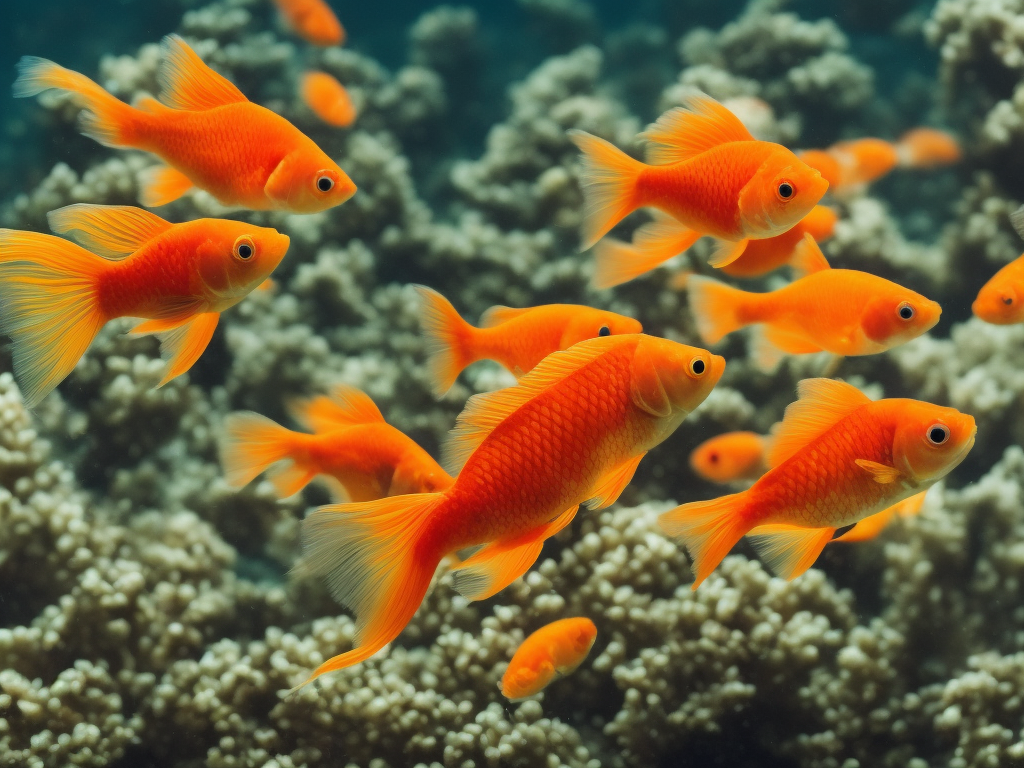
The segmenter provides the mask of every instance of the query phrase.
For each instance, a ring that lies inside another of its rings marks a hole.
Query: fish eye
[[[716,464],[718,462],[719,458],[718,454],[714,452],[709,455],[709,460],[712,464]]]
[[[1014,302],[1013,296],[1005,295],[1002,298],[1003,304],[1007,306],[1011,306]]]
[[[233,255],[241,261],[248,261],[254,256],[256,251],[254,241],[247,235],[242,235],[235,241],[233,249]]]
[[[950,433],[949,428],[941,424],[934,424],[927,430],[927,437],[930,443],[934,445],[941,445],[948,440]]]
[[[792,183],[788,181],[783,181],[778,184],[777,193],[780,199],[785,201],[791,199],[795,193],[795,189]]]
[[[602,326],[599,330],[598,337],[605,337],[611,334],[610,328],[607,326]]]
[[[912,305],[907,302],[901,303],[897,309],[898,316],[903,320],[908,321],[914,318],[915,314],[915,311]]]
[[[316,184],[317,188],[320,192],[327,193],[333,189],[335,184],[334,180],[328,175],[322,173],[322,174],[317,177]]]
[[[692,374],[696,376],[700,376],[704,374],[707,368],[707,366],[704,360],[698,357],[693,359],[690,364],[689,369]]]

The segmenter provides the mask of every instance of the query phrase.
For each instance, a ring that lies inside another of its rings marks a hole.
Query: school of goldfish
[[[599,509],[615,503],[647,453],[659,447],[705,399],[722,377],[727,361],[711,351],[648,335],[636,319],[585,306],[494,307],[472,326],[440,292],[418,285],[427,364],[434,393],[443,397],[465,368],[487,358],[516,376],[517,385],[468,399],[439,461],[386,421],[369,396],[349,386],[287,405],[303,431],[293,431],[253,412],[231,414],[220,447],[226,481],[238,489],[265,473],[280,498],[294,496],[314,480],[325,483],[337,502],[311,511],[303,523],[303,569],[324,578],[336,600],[356,614],[356,647],[326,661],[305,680],[367,660],[397,638],[417,611],[440,564],[451,569],[453,587],[470,601],[494,596],[533,566],[546,540],[571,524],[581,505]],[[594,287],[608,289],[656,270],[707,236],[715,242],[706,266],[731,279],[753,279],[787,268],[792,280],[775,290],[751,293],[710,277],[695,261],[672,281],[685,290],[697,332],[707,346],[749,326],[751,360],[768,372],[790,356],[828,352],[836,357],[878,354],[928,332],[940,320],[941,306],[923,295],[868,272],[831,267],[820,248],[840,222],[843,197],[899,167],[925,169],[957,161],[961,151],[952,136],[931,128],[915,128],[895,143],[868,137],[800,153],[754,137],[729,109],[703,94],[662,115],[644,134],[645,163],[605,140],[574,129],[567,135],[581,151],[582,248],[595,250]],[[719,498],[682,504],[660,517],[662,529],[686,546],[697,588],[744,536],[775,574],[791,580],[809,568],[829,542],[873,539],[894,518],[920,511],[926,491],[963,461],[975,442],[975,419],[953,409],[910,399],[871,400],[849,383],[821,377],[800,381],[797,399],[767,436],[744,431],[713,437],[692,452],[689,467],[703,479],[744,488]],[[141,208],[79,204],[50,212],[51,235],[0,229],[0,329],[11,341],[15,374],[27,405],[35,406],[68,376],[103,325],[118,317],[139,318],[134,334],[157,334],[167,366],[161,385],[189,370],[208,346],[221,314],[269,282],[290,247],[288,235],[227,218],[171,223]],[[199,188],[229,208],[310,214],[340,206],[358,191],[343,169],[288,120],[248,100],[235,85],[206,65],[182,38],[165,38],[159,97],[128,106],[85,76],[43,59],[23,57],[14,95],[64,91],[81,109],[80,130],[107,147],[140,149],[162,160],[140,177],[140,204],[157,208]],[[582,663],[597,639],[597,626],[584,616],[556,621],[528,636],[510,662],[500,689],[512,701],[531,696]],[[995,274],[979,293],[972,311],[987,323],[1024,323],[1024,255]],[[275,0],[283,23],[313,46],[342,45],[345,30],[324,0]],[[359,118],[357,106],[340,82],[324,72],[307,72],[296,86],[309,109],[330,126],[347,127]],[[609,236],[622,220],[641,208],[650,216],[628,243]],[[1024,208],[1011,219],[1024,237]],[[829,193],[839,206],[821,204]]]

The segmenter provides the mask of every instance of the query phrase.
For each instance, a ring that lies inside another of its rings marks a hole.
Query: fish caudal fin
[[[386,498],[372,502],[320,507],[307,517],[302,526],[304,554],[300,569],[324,578],[335,599],[355,613],[357,647],[322,663],[299,688],[325,673],[338,670],[368,659],[397,637],[412,618],[426,593],[435,570],[445,553],[423,545],[429,519],[445,498],[443,494],[416,494]]]
[[[298,423],[316,433],[329,432],[359,424],[384,423],[384,418],[371,398],[359,389],[345,384],[337,384],[332,387],[329,396],[319,396],[294,400],[288,403],[288,411]]]
[[[693,275],[688,280],[686,285],[690,308],[695,320],[699,334],[706,344],[715,344],[727,335],[745,326],[745,322],[740,319],[738,312],[750,294],[709,278]]]
[[[21,59],[18,65],[19,75],[13,86],[14,97],[30,97],[52,89],[70,94],[75,102],[85,109],[80,118],[80,131],[105,146],[122,147],[132,145],[132,131],[138,112],[112,95],[86,76],[60,66],[46,59],[26,56]]]
[[[746,503],[746,493],[738,493],[707,501],[684,504],[659,516],[659,523],[667,535],[680,539],[689,552],[692,562],[692,569],[695,579],[691,589],[695,589],[702,583],[747,531],[747,525],[739,513]]]
[[[606,140],[578,130],[570,130],[567,135],[583,153],[583,164],[580,179],[583,190],[585,205],[582,232],[581,250],[586,250],[592,246],[626,216],[638,207],[636,203],[636,188],[638,179],[646,165],[632,158]]]
[[[810,528],[787,525],[764,525],[754,529],[747,535],[750,542],[759,555],[768,565],[775,574],[787,580],[792,580],[811,567],[825,546],[831,540],[837,529],[833,527],[817,528]]]
[[[139,202],[146,207],[159,207],[170,203],[186,194],[193,186],[192,182],[184,173],[168,166],[158,164],[145,169],[139,173]]]
[[[37,404],[70,373],[108,319],[101,311],[98,298],[98,278],[111,263],[65,240],[37,233],[0,229],[0,333],[11,337],[14,371],[26,404],[31,407]]]
[[[427,345],[429,375],[434,393],[440,398],[451,388],[461,371],[476,359],[472,350],[472,340],[475,329],[461,317],[448,300],[438,292],[424,286],[415,286],[421,300],[420,321]]]
[[[293,464],[287,467],[273,467],[278,463],[293,459],[295,439],[295,434],[264,416],[251,412],[239,412],[227,415],[224,423],[225,433],[219,447],[221,463],[228,485],[237,488],[245,486],[265,470],[271,469],[271,480],[282,498],[287,498],[299,492],[312,478],[312,473]],[[299,481],[309,474],[309,480]]]
[[[609,288],[629,281],[656,268],[666,261],[686,251],[701,237],[700,233],[688,228],[672,217],[659,212],[652,221],[640,227],[634,235],[632,245],[617,240],[607,239],[597,244],[595,251],[595,272],[591,283],[596,288]]]

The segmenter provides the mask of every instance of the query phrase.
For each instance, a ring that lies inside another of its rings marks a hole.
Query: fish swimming
[[[290,239],[276,230],[230,220],[204,219],[173,225],[147,211],[130,207],[77,204],[51,212],[47,217],[53,232],[70,234],[81,246],[55,236],[0,228],[0,332],[12,338],[14,371],[27,406],[34,406],[69,374],[101,328],[113,318],[132,317],[146,320],[132,330],[134,334],[157,334],[168,366],[160,386],[189,369],[207,347],[222,312],[237,303],[264,282],[286,254]]]
[[[221,461],[229,486],[240,488],[269,468],[268,477],[282,499],[294,495],[319,476],[327,481],[338,497],[355,503],[403,494],[436,492],[450,487],[454,480],[416,442],[385,421],[378,408],[366,394],[352,387],[337,384],[329,395],[291,402],[289,410],[299,423],[312,430],[313,434],[292,431],[259,414],[248,412],[232,413],[225,420],[225,435],[220,446]]]
[[[798,384],[799,401],[790,405],[774,435],[768,455],[769,471],[748,490],[709,501],[686,503],[660,516],[660,524],[667,534],[681,540],[691,555],[695,590],[745,534],[775,574],[791,580],[809,568],[836,532],[927,489],[961,463],[974,444],[976,429],[974,418],[953,409],[910,399],[869,400],[860,390],[842,381],[810,378]]]
[[[749,325],[759,325],[752,352],[755,361],[762,370],[774,370],[784,354],[810,354],[824,351],[843,356],[870,355],[890,349],[925,333],[937,323],[942,310],[938,304],[911,290],[877,276],[855,270],[831,269],[812,237],[805,233],[800,257],[807,275],[782,288],[766,293],[746,292],[700,276],[691,276],[687,283],[690,305],[700,334],[705,343],[714,344],[730,333]]]
[[[511,659],[501,682],[502,695],[514,702],[536,694],[546,687],[557,675],[562,676],[570,674],[586,659],[596,639],[597,628],[589,618],[576,617],[555,621],[544,626],[529,635],[518,648]]]
[[[689,231],[690,244],[706,234],[719,242],[709,263],[718,268],[739,259],[750,240],[773,237],[791,228],[816,205],[829,186],[819,174],[782,145],[756,140],[735,116],[712,98],[702,95],[689,98],[686,106],[668,111],[643,134],[647,141],[646,164],[632,158],[607,141],[578,130],[569,131],[569,137],[583,152],[582,184],[585,201],[582,249],[590,248],[628,214],[641,207],[655,207],[679,221]],[[664,244],[652,237],[633,245],[644,250],[663,251]],[[672,231],[673,246],[679,248],[678,232]]]
[[[608,335],[637,334],[643,330],[640,321],[611,312],[579,305],[555,304],[519,309],[496,305],[483,314],[480,328],[468,324],[442,294],[423,286],[416,286],[421,300],[421,326],[426,337],[431,381],[436,395],[441,396],[449,390],[462,370],[478,360],[494,359],[518,377],[528,372],[551,353],[566,349],[583,340]]]
[[[166,163],[147,170],[140,179],[140,201],[146,208],[166,205],[196,186],[208,192],[225,206],[259,210],[278,210],[296,213],[313,213],[343,204],[357,189],[346,173],[311,140],[280,115],[249,101],[231,82],[208,67],[180,37],[172,35],[164,39],[164,58],[157,77],[162,87],[160,102],[146,97],[135,108],[119,100],[85,76],[44,59],[24,56],[18,65],[20,74],[14,85],[14,96],[29,97],[50,89],[66,92],[85,110],[79,119],[82,132],[105,146],[137,149],[155,154]]]
[[[705,399],[724,371],[725,361],[707,351],[640,334],[592,338],[546,358],[514,387],[471,397],[446,447],[444,466],[457,480],[442,493],[399,496],[373,502],[327,506],[314,511],[303,523],[304,569],[325,578],[335,598],[357,615],[356,647],[324,662],[308,679],[366,660],[398,636],[419,607],[439,562],[450,554],[472,547],[482,547],[455,567],[454,587],[470,600],[480,600],[497,593],[525,572],[539,555],[544,540],[571,522],[581,502],[600,509],[613,503],[632,477],[641,457],[671,434],[690,411]]]
[[[861,520],[845,533],[838,532],[832,541],[850,543],[866,541],[876,538],[891,522],[895,517],[908,517],[916,515],[922,510],[927,490],[903,500],[884,510]]]
[[[1006,325],[1024,322],[1024,255],[1003,266],[981,289],[972,305],[973,314],[985,322],[998,325]]]
[[[701,477],[716,483],[727,483],[746,480],[753,480],[761,476],[767,468],[765,461],[765,455],[769,438],[750,431],[737,431],[722,434],[709,439],[697,446],[690,454],[689,463],[692,470]]]
[[[300,94],[305,104],[325,123],[338,127],[348,127],[355,121],[356,111],[349,93],[336,78],[324,72],[313,71],[304,73],[300,82]]]
[[[325,0],[274,0],[285,23],[300,37],[312,44],[325,47],[341,45],[345,39],[345,31],[336,15]]]

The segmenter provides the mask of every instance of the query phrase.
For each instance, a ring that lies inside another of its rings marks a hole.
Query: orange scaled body
[[[15,96],[31,96],[52,88],[69,93],[85,110],[81,119],[82,132],[106,146],[138,149],[155,154],[168,164],[146,171],[141,180],[140,202],[149,207],[164,205],[176,199],[194,186],[206,190],[224,205],[255,210],[281,210],[296,213],[314,213],[342,204],[357,190],[347,175],[311,140],[281,116],[249,101],[234,85],[208,67],[180,37],[172,36],[165,39],[165,57],[158,77],[163,87],[160,102],[145,98],[136,109],[120,101],[85,76],[43,59],[26,57],[19,63],[20,75],[14,86]]]
[[[325,577],[336,599],[353,610],[357,618],[357,647],[322,664],[310,678],[368,659],[402,631],[421,603],[436,568],[447,555],[471,547],[484,546],[455,568],[454,587],[472,601],[492,596],[525,572],[539,555],[544,540],[568,524],[583,501],[602,508],[614,502],[629,481],[643,455],[666,438],[709,393],[724,371],[724,360],[705,351],[641,334],[591,339],[548,357],[514,387],[471,398],[446,449],[445,468],[457,478],[446,492],[396,497],[368,503],[331,506],[314,511],[304,522],[305,563],[311,571]]]
[[[263,283],[286,253],[290,239],[274,230],[230,220],[204,219],[173,225],[146,211],[136,208],[77,204],[49,213],[52,230],[70,235],[89,250],[62,239],[38,233],[0,230],[0,331],[12,337],[15,372],[27,403],[33,406],[68,375],[104,324],[117,317],[148,318],[133,333],[158,333],[169,366],[161,384],[188,370],[203,352],[213,334],[221,312],[234,305]]]
[[[498,306],[490,308],[481,319],[482,327],[477,328],[464,321],[452,305],[440,293],[419,285],[417,289],[422,302],[421,325],[427,340],[431,377],[435,392],[439,396],[448,391],[462,370],[477,360],[494,359],[518,377],[527,373],[551,353],[568,348],[581,341],[601,336],[641,333],[642,327],[638,320],[611,312],[578,305],[556,304],[520,309]]]
[[[908,517],[918,514],[922,509],[927,491],[923,491],[877,513],[861,520],[852,527],[848,532],[835,536],[834,541],[850,543],[866,541],[876,538],[890,523],[896,517]]]
[[[345,38],[345,31],[337,17],[325,0],[274,0],[284,20],[295,33],[311,44],[327,47],[341,45]]]
[[[685,504],[663,515],[660,521],[666,532],[683,540],[693,560],[694,589],[706,578],[741,537],[748,534],[757,552],[781,576],[791,579],[809,568],[836,531],[877,513],[930,487],[958,465],[973,446],[976,429],[974,419],[953,409],[907,399],[871,401],[856,388],[843,382],[826,379],[809,379],[799,383],[800,400],[788,407],[783,421],[775,431],[767,458],[771,469],[746,491],[710,501]]]
[[[587,657],[596,639],[597,629],[591,619],[577,617],[555,621],[535,631],[524,640],[511,659],[501,682],[502,694],[513,702],[539,693],[558,675],[570,675]]]
[[[1024,255],[1001,268],[980,290],[972,306],[972,310],[975,315],[986,322],[999,325],[1015,324],[1024,322]]]
[[[325,123],[338,127],[349,127],[356,119],[356,111],[348,92],[336,78],[324,72],[307,72],[302,76],[300,86],[301,97],[308,107]]]
[[[341,498],[354,502],[368,501],[401,494],[434,492],[448,488],[454,480],[417,443],[384,420],[376,406],[366,394],[354,388],[340,385],[332,390],[330,397],[321,396],[293,403],[290,408],[297,421],[315,432],[311,434],[291,431],[258,414],[247,412],[230,414],[225,421],[226,436],[221,445],[221,460],[229,486],[242,487],[269,468],[269,478],[282,498],[294,495],[320,475]]]
[[[709,439],[698,446],[691,452],[689,462],[693,471],[703,478],[716,483],[726,483],[756,479],[766,470],[765,457],[767,437],[748,431],[738,431],[723,434]]]

